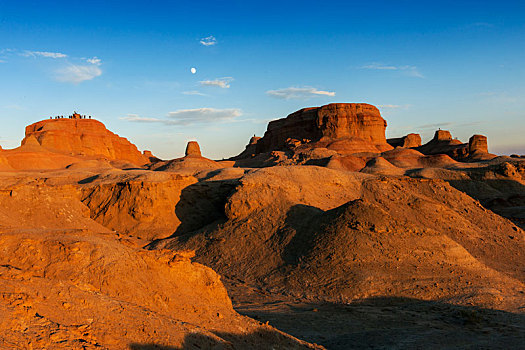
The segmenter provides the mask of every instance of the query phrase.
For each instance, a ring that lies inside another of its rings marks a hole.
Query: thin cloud
[[[94,57],[87,59],[86,58],[86,62],[90,63],[91,64],[98,66],[100,66],[102,63],[101,59],[97,58],[99,57],[94,56]]]
[[[287,88],[274,90],[270,90],[265,93],[274,98],[289,100],[290,99],[308,99],[321,96],[335,96],[335,92],[326,91],[320,90],[315,89],[317,88],[309,87],[291,87]]]
[[[55,59],[60,58],[64,58],[68,57],[67,55],[59,52],[38,51],[31,51],[27,50],[20,54],[26,57],[38,57],[53,58]]]
[[[424,78],[423,74],[419,72],[418,68],[415,66],[407,65],[399,66],[389,65],[385,65],[381,63],[372,63],[364,65],[360,68],[362,69],[373,70],[381,70],[400,71],[409,76],[420,78]]]
[[[125,117],[123,117],[119,119],[128,121],[137,122],[142,122],[146,123],[159,122],[163,122],[163,120],[158,118],[156,118],[140,117],[139,115],[135,114],[129,114]]]
[[[199,108],[195,109],[185,109],[169,112],[165,118],[156,118],[142,117],[136,114],[128,114],[128,116],[119,119],[133,122],[152,123],[161,123],[167,125],[177,125],[186,126],[194,124],[204,124],[228,122],[236,121],[234,119],[242,116],[242,111],[237,108],[218,109],[214,108]]]
[[[197,123],[220,122],[230,121],[242,115],[241,110],[236,108],[223,109],[207,108],[200,108],[196,109],[184,109],[168,113],[168,124],[181,125],[187,125]]]
[[[209,36],[204,38],[201,38],[199,43],[205,46],[212,46],[217,44],[217,39],[212,35]]]
[[[444,123],[427,124],[421,125],[416,127],[416,129],[432,129],[444,127],[449,127],[454,125],[456,123],[452,122],[442,122]]]
[[[407,105],[400,105],[390,104],[386,104],[384,105],[380,105],[377,107],[384,109],[406,109],[410,107],[412,105],[405,104]]]
[[[199,83],[203,86],[214,86],[222,88],[230,88],[230,84],[234,79],[231,77],[224,77],[222,78],[218,78],[214,80],[210,80],[200,81]]]
[[[84,81],[91,80],[101,75],[102,71],[98,66],[94,65],[69,65],[69,66],[56,70],[56,79],[61,82],[73,83],[76,84],[80,83]]]
[[[198,91],[194,90],[190,91],[186,91],[182,92],[182,94],[187,95],[205,96],[209,96],[208,95]]]
[[[398,70],[398,67],[385,65],[378,63],[371,63],[361,67],[362,69],[381,70]]]

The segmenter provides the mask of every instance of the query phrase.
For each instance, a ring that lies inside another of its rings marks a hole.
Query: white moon
[[[196,69],[195,67],[191,67],[190,71],[191,71],[192,74],[195,74],[197,70]]]

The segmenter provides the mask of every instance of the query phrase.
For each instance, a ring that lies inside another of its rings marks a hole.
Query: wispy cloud
[[[198,91],[194,90],[190,91],[186,91],[182,92],[182,94],[187,95],[205,96],[209,96],[208,95]]]
[[[76,84],[92,79],[101,75],[103,71],[99,68],[102,64],[102,60],[95,56],[90,58],[72,57],[60,52],[45,51],[25,50],[13,49],[8,48],[0,50],[0,54],[9,57],[18,56],[36,58],[34,59],[42,58],[59,59],[61,67],[54,71],[54,77],[57,81]],[[5,58],[7,57],[0,57],[0,60]]]
[[[520,100],[518,96],[514,96],[510,95],[506,92],[482,92],[482,93],[477,94],[483,98],[483,102],[488,102],[492,103],[505,104],[514,103]]]
[[[73,83],[76,84],[80,83],[84,81],[90,80],[101,75],[102,71],[98,66],[94,65],[75,65],[71,64],[71,65],[61,68],[56,71],[56,79],[61,82]]]
[[[204,38],[201,38],[199,42],[203,45],[206,46],[212,46],[217,44],[217,39],[212,35],[209,36]]]
[[[230,84],[234,79],[231,77],[221,77],[223,78],[218,78],[214,80],[210,80],[200,81],[199,83],[204,86],[214,86],[222,88],[230,88]]]
[[[424,78],[423,74],[419,72],[418,68],[416,66],[406,65],[399,66],[391,65],[387,65],[380,63],[370,63],[361,67],[361,69],[376,70],[400,71],[409,76],[420,78]]]
[[[119,119],[128,121],[137,122],[142,122],[146,123],[159,122],[163,122],[163,120],[158,118],[154,118],[142,117],[137,114],[129,114],[125,117],[123,117]]]
[[[67,55],[59,52],[38,51],[32,51],[26,50],[19,54],[26,57],[38,57],[53,58],[55,59],[60,58],[64,58],[68,57]]]
[[[274,90],[270,90],[266,92],[269,96],[281,99],[287,99],[285,100],[294,99],[308,99],[321,96],[335,96],[335,92],[319,90],[315,88],[311,87],[289,87],[281,89]]]
[[[408,104],[403,105],[387,104],[383,105],[379,105],[378,107],[384,109],[389,109],[393,110],[398,109],[406,109],[412,106]]]
[[[86,59],[85,58],[86,62],[87,62],[94,65],[99,66],[102,64],[101,58],[100,60],[98,57],[94,56],[94,57]]]
[[[230,121],[242,115],[241,110],[236,108],[223,109],[207,108],[198,108],[196,109],[187,109],[179,110],[172,112],[168,112],[169,124],[174,124],[187,125],[195,123],[212,122],[221,122]]]
[[[241,116],[242,116],[242,111],[237,108],[218,109],[214,108],[199,108],[195,109],[183,109],[167,113],[166,118],[158,118],[142,117],[136,114],[129,114],[128,116],[120,118],[120,119],[133,122],[154,123],[161,123],[167,125],[179,125],[186,126],[194,124],[215,123],[230,122]]]
[[[386,65],[378,63],[371,63],[360,67],[364,69],[381,70],[398,70],[398,67],[389,65]]]
[[[444,127],[449,127],[454,125],[456,123],[450,122],[442,122],[440,123],[428,124],[424,124],[416,127],[416,129],[434,129]]]

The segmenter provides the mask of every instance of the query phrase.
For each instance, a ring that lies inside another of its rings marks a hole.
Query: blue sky
[[[218,159],[240,153],[253,133],[262,136],[269,120],[283,117],[300,108],[336,102],[366,102],[378,106],[388,123],[387,138],[418,132],[426,142],[439,126],[465,142],[474,132],[488,135],[490,151],[506,154],[525,152],[525,2],[515,1],[347,1],[12,1],[0,0],[0,145],[4,148],[17,147],[23,137],[24,126],[52,115],[67,115],[74,110],[98,118],[111,130],[163,158],[182,156],[187,140],[198,140],[205,156]]]

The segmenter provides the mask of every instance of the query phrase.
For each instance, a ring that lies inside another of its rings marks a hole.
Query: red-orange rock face
[[[257,153],[265,152],[282,148],[288,138],[304,141],[317,141],[323,139],[335,139],[357,137],[375,146],[380,145],[388,145],[385,137],[386,121],[382,118],[378,109],[372,105],[357,103],[336,103],[319,107],[302,109],[289,115],[285,118],[270,122],[264,137],[257,142]]]
[[[26,127],[25,138],[21,141],[23,145],[36,139],[41,146],[50,151],[74,155],[103,156],[109,159],[125,160],[138,165],[142,165],[148,162],[148,159],[138,151],[137,147],[130,142],[125,138],[119,136],[106,129],[103,123],[93,119],[50,119],[37,122]]]
[[[469,153],[473,154],[475,151],[482,152],[488,153],[488,148],[487,137],[483,135],[473,135],[469,140]]]

